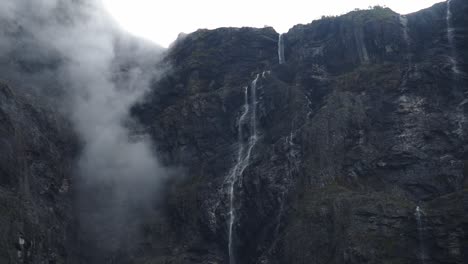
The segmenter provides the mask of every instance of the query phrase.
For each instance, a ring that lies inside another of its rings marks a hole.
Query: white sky
[[[273,26],[277,32],[285,32],[295,24],[304,23],[309,23],[313,20],[319,18],[323,15],[340,15],[357,8],[365,9],[370,6],[379,5],[384,5],[401,14],[411,13],[430,6],[443,0],[318,0],[288,0],[284,1],[266,0],[166,0],[103,0],[107,9],[118,23],[126,30],[133,34],[153,41],[165,47],[175,40],[180,32],[189,33],[201,28],[235,27],[248,26],[256,27]]]

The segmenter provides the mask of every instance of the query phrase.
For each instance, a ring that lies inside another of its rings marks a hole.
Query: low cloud
[[[83,146],[77,165],[78,207],[81,214],[81,223],[85,240],[93,240],[105,250],[114,250],[122,246],[123,235],[127,238],[135,234],[129,234],[141,215],[151,207],[150,203],[156,196],[161,182],[167,174],[166,169],[161,166],[153,152],[154,148],[149,136],[133,131],[128,124],[136,122],[129,117],[129,109],[141,98],[152,82],[162,74],[162,70],[155,67],[161,56],[162,49],[147,43],[137,41],[120,33],[102,9],[100,3],[81,0],[5,0],[0,11],[0,19],[5,23],[1,31],[0,50],[0,58],[10,58],[14,52],[21,53],[21,60],[31,63],[51,58],[51,54],[60,59],[57,66],[48,71],[40,69],[34,73],[45,79],[53,77],[62,89],[61,105],[72,122]],[[25,72],[15,72],[19,76],[25,76]]]

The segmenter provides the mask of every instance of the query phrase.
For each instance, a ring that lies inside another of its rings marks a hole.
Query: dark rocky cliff
[[[452,18],[447,22],[447,4],[443,3],[404,17],[384,8],[352,12],[343,16],[324,18],[305,25],[294,26],[284,37],[286,64],[278,63],[278,34],[271,28],[226,28],[199,31],[179,38],[166,53],[165,62],[171,68],[162,79],[154,84],[143,102],[133,107],[132,114],[152,137],[162,161],[168,166],[181,168],[183,176],[169,182],[154,216],[147,219],[142,229],[145,235],[124,251],[126,256],[107,258],[116,263],[229,263],[229,227],[230,213],[229,176],[238,161],[238,147],[251,142],[252,124],[239,122],[246,113],[245,97],[256,90],[255,115],[258,138],[252,146],[245,168],[233,184],[235,220],[232,227],[232,256],[237,263],[468,263],[468,173],[465,167],[468,161],[467,139],[468,39],[468,2],[461,0],[452,0],[451,4]],[[86,263],[74,258],[77,248],[70,225],[74,224],[71,198],[65,190],[74,187],[70,177],[77,141],[67,125],[33,102],[24,101],[3,85],[0,91],[1,144],[0,189],[0,223],[7,223],[0,228],[0,263],[41,263],[46,260],[58,263]],[[16,245],[21,234],[26,237],[26,245]]]
[[[14,91],[1,81],[0,86],[0,235],[0,263],[64,263],[71,258],[74,253],[70,246],[74,244],[73,229],[74,223],[72,203],[73,169],[74,159],[77,148],[76,138],[68,122],[55,112],[35,99]]]
[[[185,180],[174,185],[168,195],[168,213],[178,237],[175,244],[169,246],[173,251],[175,263],[227,263],[229,203],[225,180],[235,163],[238,143],[238,121],[242,112],[244,87],[251,85],[257,74],[263,74],[258,83],[258,115],[260,139],[253,148],[250,162],[235,187],[237,215],[233,233],[236,263],[467,263],[467,176],[464,168],[467,157],[466,146],[466,115],[467,63],[467,2],[453,0],[451,6],[455,39],[453,48],[447,36],[447,4],[443,3],[404,17],[384,8],[352,12],[344,16],[325,18],[306,25],[295,26],[284,37],[286,63],[278,65],[278,34],[271,29],[226,28],[209,31],[201,30],[179,39],[168,52],[167,59],[173,66],[171,73],[155,86],[148,102],[137,107],[134,112],[148,128],[168,164],[182,164],[189,174]],[[460,73],[454,73],[451,66],[454,48]],[[422,207],[421,228],[416,217],[416,206]]]

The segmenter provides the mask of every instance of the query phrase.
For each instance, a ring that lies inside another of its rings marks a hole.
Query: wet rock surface
[[[237,122],[242,112],[243,90],[258,74],[264,74],[259,83],[258,112],[260,138],[253,150],[251,160],[235,189],[237,218],[234,227],[235,257],[238,263],[429,263],[464,263],[466,247],[466,174],[464,170],[466,155],[465,93],[467,86],[466,75],[452,73],[446,21],[447,4],[443,3],[404,17],[384,8],[353,12],[344,16],[325,18],[306,25],[298,25],[284,35],[286,64],[279,65],[277,55],[278,35],[269,29],[222,29],[196,32],[178,40],[170,50],[166,60],[175,66],[165,80],[156,84],[147,102],[135,108],[135,114],[148,128],[169,164],[185,164],[187,178],[175,184],[169,193],[171,217],[176,224],[174,229],[184,229],[179,238],[189,248],[183,252],[194,257],[193,263],[227,263],[229,203],[224,180],[234,165],[237,148]],[[466,19],[461,12],[468,8],[464,1],[452,1],[453,19],[458,66],[466,73]],[[415,216],[416,205],[425,208],[424,249],[427,254],[423,256]]]
[[[152,137],[160,158],[165,165],[177,169],[177,175],[168,184],[152,215],[147,216],[141,230],[143,235],[112,256],[101,256],[109,263],[229,263],[228,241],[229,199],[226,178],[236,162],[239,144],[239,131],[251,129],[247,124],[239,129],[239,119],[243,112],[245,89],[258,75],[256,113],[259,139],[253,147],[249,163],[235,185],[233,238],[234,260],[241,263],[468,263],[468,208],[467,137],[468,39],[467,2],[460,0],[452,0],[451,4],[454,39],[452,46],[447,36],[447,3],[441,3],[422,11],[403,17],[386,8],[357,11],[338,17],[330,17],[294,27],[283,36],[286,63],[278,63],[278,34],[271,28],[224,28],[213,30],[201,30],[180,37],[166,53],[165,62],[170,69],[160,81],[154,82],[144,101],[133,107],[132,115]],[[2,85],[0,89],[0,163],[0,216],[0,262],[8,263],[86,263],[74,258],[79,249],[71,227],[74,222],[71,192],[74,188],[72,173],[73,155],[78,145],[65,122],[35,102],[22,101],[10,86]],[[453,50],[457,51],[455,61],[460,72],[453,72]],[[417,217],[415,209],[419,206],[422,213]]]
[[[73,229],[74,221],[72,207],[72,172],[74,153],[76,152],[77,142],[68,122],[60,115],[38,102],[19,94],[6,84],[1,81],[0,86],[0,117],[1,121],[0,136],[0,238],[0,263],[64,263],[72,257],[73,250],[68,250],[73,241]]]

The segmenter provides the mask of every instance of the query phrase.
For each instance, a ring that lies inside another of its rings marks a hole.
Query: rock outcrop
[[[73,228],[76,220],[72,200],[74,159],[80,143],[65,119],[44,102],[15,91],[5,85],[0,86],[0,233],[0,263],[86,263],[82,255],[97,256],[111,263],[273,263],[468,263],[468,134],[467,110],[468,94],[468,3],[463,0],[452,0],[415,13],[403,16],[383,7],[355,11],[339,17],[326,17],[306,25],[297,25],[283,35],[285,62],[280,64],[278,58],[278,33],[272,28],[222,28],[214,30],[200,30],[180,37],[165,53],[164,67],[169,69],[161,79],[155,82],[142,102],[132,107],[132,116],[142,125],[137,130],[151,135],[163,165],[176,169],[164,192],[141,227],[143,235],[130,241],[128,247],[108,256],[109,252],[83,252]],[[256,88],[256,124],[258,136],[246,166],[234,184],[235,198],[230,200],[228,176],[238,160],[239,143],[250,140],[238,136],[251,129],[252,124],[238,121],[245,113],[245,87],[250,97]],[[232,229],[232,250],[228,250],[231,209],[235,211]]]
[[[74,159],[78,146],[76,137],[69,124],[63,117],[35,99],[16,92],[2,81],[0,87],[0,238],[0,263],[64,263],[72,258],[74,253],[71,246],[75,244],[73,227],[75,223],[72,205],[73,189],[73,175]]]
[[[249,85],[258,73],[261,77],[257,89],[260,138],[253,149],[250,162],[235,188],[237,217],[234,226],[235,259],[237,263],[448,263],[466,263],[467,177],[464,167],[466,162],[466,72],[467,22],[464,16],[468,6],[465,2],[453,0],[451,4],[453,29],[447,29],[447,4],[443,3],[404,17],[386,8],[377,7],[371,10],[355,11],[343,16],[324,18],[307,25],[297,25],[283,36],[286,64],[278,64],[278,34],[271,29],[227,28],[208,31],[201,30],[179,39],[168,52],[167,61],[173,65],[172,71],[160,82],[155,84],[147,102],[134,108],[134,113],[148,128],[167,164],[182,164],[187,171],[186,180],[175,183],[168,195],[168,208],[173,230],[179,230],[178,242],[171,246],[176,263],[228,263],[228,228],[229,212],[226,178],[236,161],[237,146],[237,122],[242,113],[244,87]],[[425,226],[419,233],[415,213],[417,205],[424,209],[423,221]],[[457,49],[456,61],[461,73],[452,72],[451,49]],[[455,46],[451,46],[447,37],[447,30],[454,30]]]

